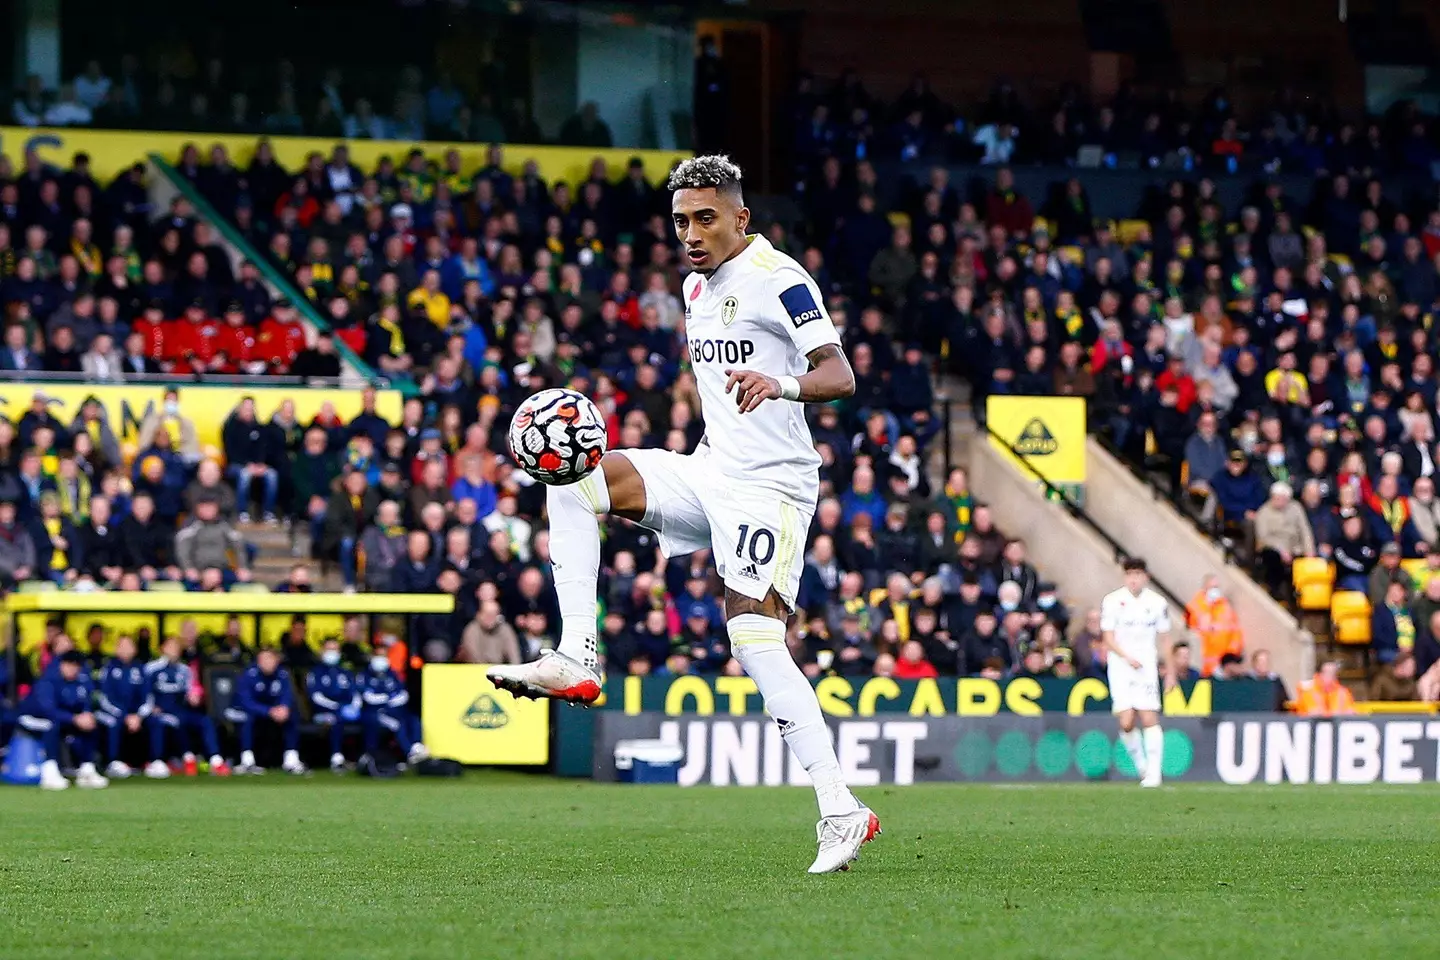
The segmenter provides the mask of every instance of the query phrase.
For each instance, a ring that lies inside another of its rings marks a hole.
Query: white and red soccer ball
[[[599,465],[607,449],[607,439],[604,419],[599,409],[588,397],[570,389],[552,388],[535,393],[520,404],[510,422],[508,440],[511,452],[517,464],[538,481],[550,485],[567,485],[581,480]]]

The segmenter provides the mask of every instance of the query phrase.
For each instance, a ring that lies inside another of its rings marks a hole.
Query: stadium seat
[[[1144,219],[1122,219],[1118,224],[1115,231],[1117,235],[1116,239],[1122,246],[1129,246],[1137,242],[1142,231],[1150,226]]]
[[[1332,638],[1337,643],[1347,645],[1369,645],[1371,638],[1371,606],[1365,594],[1358,591],[1339,591],[1334,593],[1331,604]]]
[[[1314,557],[1295,558],[1292,568],[1292,579],[1300,609],[1308,611],[1322,611],[1330,609],[1335,575],[1333,566],[1324,558]]]
[[[184,584],[177,581],[163,580],[155,580],[148,585],[147,590],[151,592],[184,592],[188,589]]]
[[[230,589],[230,593],[241,593],[258,594],[269,593],[270,589],[266,584],[257,582],[252,582],[248,583],[235,583]]]
[[[28,580],[18,583],[16,590],[17,593],[40,593],[56,591],[60,588],[51,580]]]

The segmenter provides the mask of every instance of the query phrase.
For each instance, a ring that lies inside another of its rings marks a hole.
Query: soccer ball
[[[607,449],[607,440],[604,419],[596,405],[587,397],[570,389],[552,388],[535,393],[520,404],[509,425],[508,440],[514,460],[536,480],[549,485],[567,485],[581,480],[598,466]]]

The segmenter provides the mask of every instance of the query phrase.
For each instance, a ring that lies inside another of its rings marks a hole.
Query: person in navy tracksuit
[[[290,675],[280,664],[279,652],[269,647],[259,651],[255,663],[242,674],[236,685],[234,705],[225,712],[226,719],[235,723],[241,749],[241,760],[236,772],[261,774],[264,770],[256,764],[253,749],[256,723],[267,723],[279,728],[284,746],[282,768],[286,773],[301,774],[306,772],[298,754],[299,722]]]
[[[217,733],[212,718],[202,709],[203,693],[195,686],[192,668],[181,660],[181,641],[177,635],[165,637],[160,649],[161,656],[145,666],[149,695],[149,709],[146,723],[149,727],[151,760],[145,769],[146,777],[162,779],[171,775],[167,762],[167,734],[173,731],[181,752],[185,776],[194,776],[199,771],[196,756],[191,747],[191,733],[198,734],[214,776],[229,776],[230,770],[220,753]]]
[[[389,731],[412,764],[429,756],[420,739],[419,723],[408,707],[409,695],[404,685],[392,670],[388,658],[382,650],[376,649],[372,655],[367,669],[357,677],[357,685],[360,695],[364,754],[362,768],[373,768],[382,730]]]
[[[320,664],[312,668],[306,676],[306,689],[311,708],[311,718],[315,723],[328,728],[331,757],[330,763],[332,770],[338,772],[344,770],[345,760],[342,749],[344,726],[348,718],[352,721],[359,708],[359,698],[355,676],[341,664],[341,651],[338,639],[331,638],[324,642],[320,658]]]
[[[85,788],[104,788],[110,782],[96,770],[94,764],[99,728],[92,706],[95,690],[93,680],[84,667],[84,656],[72,649],[63,653],[48,666],[19,705],[17,724],[19,728],[42,740],[47,758],[42,766],[40,786],[44,789],[58,790],[68,788],[70,784],[61,773],[58,762],[62,743],[68,743],[77,765],[76,785]]]
[[[106,730],[109,763],[105,772],[108,777],[122,779],[131,776],[133,771],[121,758],[122,741],[126,733],[138,733],[150,711],[149,686],[143,666],[135,661],[136,651],[135,641],[126,634],[117,638],[114,657],[107,661],[101,671],[95,718]]]

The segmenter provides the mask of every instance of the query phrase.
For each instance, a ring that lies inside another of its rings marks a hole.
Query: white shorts
[[[613,451],[627,457],[639,474],[645,487],[646,507],[643,525],[659,534],[661,552],[667,557],[688,555],[702,549],[712,549],[717,569],[726,587],[752,599],[763,600],[772,587],[789,608],[793,610],[803,565],[803,549],[814,508],[802,508],[766,490],[751,488],[722,475],[708,464],[708,447],[702,445],[697,452],[686,456],[662,449],[626,449]]]
[[[1107,673],[1108,684],[1112,701],[1112,713],[1132,710],[1159,713],[1161,709],[1160,687],[1157,670],[1135,670],[1127,664],[1111,662],[1108,666]]]

